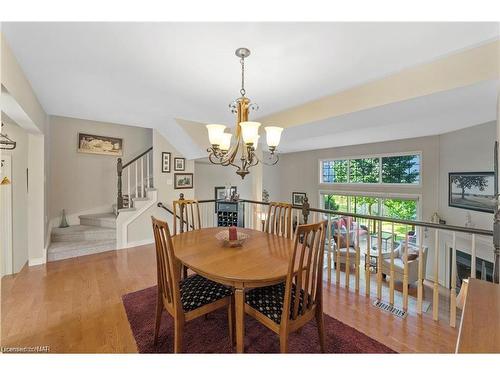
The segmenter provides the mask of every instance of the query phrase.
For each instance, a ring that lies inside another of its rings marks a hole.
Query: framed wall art
[[[495,206],[494,195],[495,197],[495,177],[494,172],[449,172],[449,206],[465,209],[477,211],[493,213]]]
[[[171,159],[171,153],[169,152],[162,152],[162,173],[170,173],[171,171],[170,163]]]
[[[78,146],[77,151],[81,153],[94,154],[114,156],[123,156],[123,139],[105,136],[87,134],[85,133],[78,133]]]

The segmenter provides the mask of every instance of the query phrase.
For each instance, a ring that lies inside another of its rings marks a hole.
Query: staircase
[[[142,207],[153,204],[152,200],[156,198],[156,191],[153,187],[153,179],[150,173],[150,160],[152,148],[150,148],[126,164],[122,164],[122,160],[118,158],[118,196],[117,203],[110,205],[112,212],[78,215],[80,224],[62,228],[52,228],[51,243],[47,252],[47,262],[54,261],[98,253],[117,249],[117,234],[121,236],[122,223],[127,219],[129,223],[134,220],[134,216]],[[126,174],[126,194],[122,194],[122,173]],[[117,221],[120,217],[120,227],[117,231]]]
[[[53,228],[51,236],[51,244],[47,253],[47,261],[53,261],[65,259],[107,251],[116,249],[116,217],[114,213],[106,213],[83,215],[79,216],[80,221],[80,225],[75,225],[64,228]]]

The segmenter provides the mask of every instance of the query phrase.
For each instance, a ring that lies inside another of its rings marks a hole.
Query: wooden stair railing
[[[133,167],[134,169],[135,193],[135,198],[144,198],[145,194],[145,188],[152,188],[150,170],[151,156],[153,147],[151,147],[146,150],[128,162],[123,164],[121,157],[117,159],[117,210],[124,208],[124,198],[122,177],[125,171],[127,178],[127,184],[126,188],[127,194],[127,208],[132,208],[131,187],[131,177]],[[146,169],[146,184],[144,180],[144,169]]]

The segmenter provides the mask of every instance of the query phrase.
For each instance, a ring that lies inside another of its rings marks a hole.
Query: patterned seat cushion
[[[284,301],[285,287],[284,281],[283,283],[250,290],[246,295],[246,303],[272,320],[276,323],[280,325]],[[304,298],[304,291],[301,290],[299,298],[298,316],[302,313]],[[296,291],[295,285],[292,285],[292,294],[290,314],[290,319],[293,313],[294,302]],[[307,297],[310,301],[310,296]]]
[[[230,296],[233,292],[231,288],[213,281],[207,279],[199,275],[196,274],[180,281],[180,293],[183,310],[186,312],[194,310],[202,306],[216,301],[227,296]]]

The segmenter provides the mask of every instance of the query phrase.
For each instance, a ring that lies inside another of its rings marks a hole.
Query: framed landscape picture
[[[494,195],[495,177],[494,172],[451,172],[449,175],[449,206],[478,211],[493,213],[495,205],[494,200]]]
[[[175,173],[174,176],[174,188],[177,189],[192,189],[193,187],[193,173]]]
[[[115,156],[123,156],[123,139],[105,136],[87,134],[83,133],[78,133],[78,152],[82,153],[95,154]]]
[[[292,205],[302,206],[306,197],[306,193],[300,192],[293,192],[292,195]]]
[[[162,152],[162,173],[170,173],[171,170],[170,167],[171,153],[169,152]]]
[[[174,158],[174,170],[177,171],[184,171],[185,169],[185,158]]]

